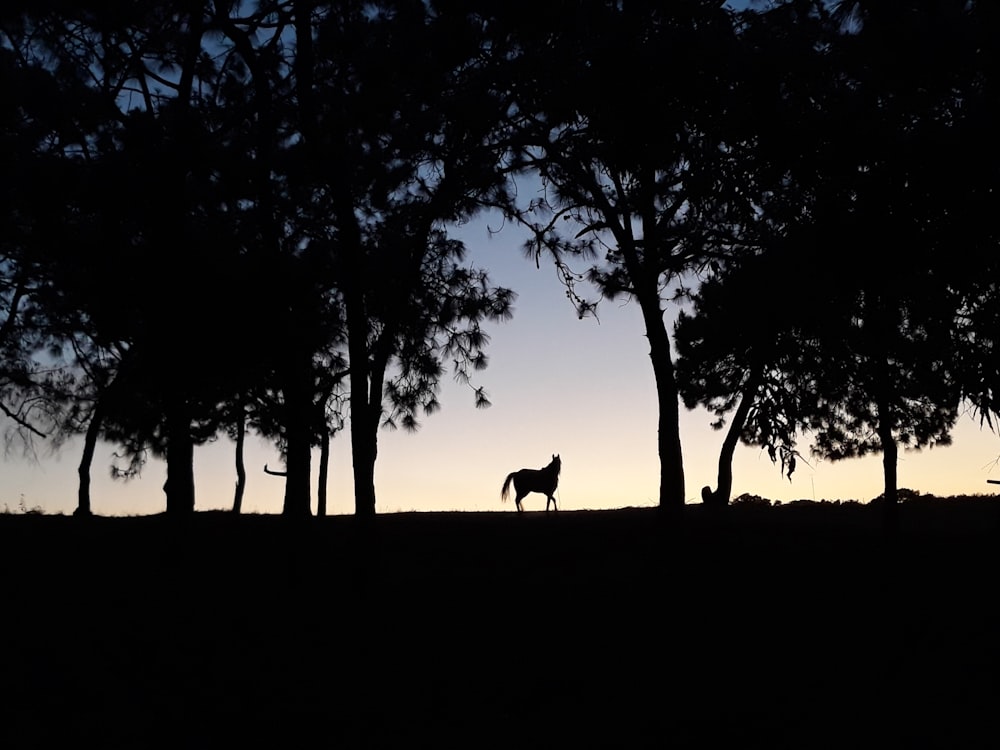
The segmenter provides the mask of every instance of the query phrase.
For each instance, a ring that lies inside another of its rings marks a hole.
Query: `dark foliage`
[[[994,227],[983,225],[996,145],[981,140],[982,128],[994,118],[981,107],[982,93],[995,87],[991,45],[980,36],[994,15],[980,3],[841,3],[832,15],[819,3],[783,3],[767,13],[749,15],[745,34],[756,68],[749,81],[777,86],[777,96],[760,98],[770,116],[755,150],[755,173],[763,180],[764,200],[754,234],[760,256],[730,264],[700,288],[692,315],[681,315],[677,335],[682,357],[679,370],[686,405],[705,405],[721,419],[731,413],[731,426],[720,462],[720,488],[726,487],[734,440],[767,446],[784,471],[794,467],[796,438],[804,433],[814,453],[833,460],[882,453],[888,506],[895,505],[897,451],[950,443],[950,432],[964,404],[970,404],[991,421],[993,342],[992,307],[996,298],[988,283],[997,239]],[[797,64],[776,66],[775,48],[786,51]],[[767,287],[780,279],[778,291]]]

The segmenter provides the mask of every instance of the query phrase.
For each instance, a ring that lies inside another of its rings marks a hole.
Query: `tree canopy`
[[[702,287],[696,318],[681,318],[678,334],[685,343],[686,398],[724,413],[734,408],[739,395],[753,400],[751,419],[735,413],[732,427],[748,441],[790,447],[799,428],[809,433],[815,454],[835,460],[877,452],[883,455],[886,500],[895,504],[897,446],[917,448],[947,443],[966,394],[976,387],[960,364],[989,357],[990,329],[971,323],[972,299],[990,299],[978,281],[991,266],[996,231],[983,225],[987,175],[997,167],[970,167],[973,152],[985,157],[994,147],[981,140],[982,113],[978,102],[986,71],[979,4],[841,4],[832,15],[816,4],[807,27],[794,15],[809,5],[788,3],[765,21],[804,41],[794,74],[784,78],[776,127],[759,146],[782,180],[763,205],[759,251],[772,269],[762,276],[758,262],[742,266]],[[731,292],[736,305],[759,312],[780,309],[781,316],[764,314],[752,331],[732,325],[735,312],[724,298]],[[791,400],[761,389],[749,376],[762,361],[776,383],[793,384]],[[779,302],[748,298],[741,290],[763,287],[766,276],[783,279]],[[780,424],[781,435],[764,428]]]

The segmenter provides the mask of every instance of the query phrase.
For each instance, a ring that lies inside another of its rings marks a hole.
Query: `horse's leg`
[[[523,510],[521,503],[522,499],[528,494],[528,492],[524,492],[517,490],[515,501],[519,512]]]
[[[549,505],[550,501],[555,510],[558,511],[558,508],[555,497],[552,495],[547,495],[546,511],[550,510],[549,509]]]

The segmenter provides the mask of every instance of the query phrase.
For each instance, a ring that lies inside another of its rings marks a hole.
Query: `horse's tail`
[[[502,501],[506,501],[508,497],[511,483],[514,477],[515,472],[511,472],[513,473],[508,474],[503,484],[501,492],[501,497]]]

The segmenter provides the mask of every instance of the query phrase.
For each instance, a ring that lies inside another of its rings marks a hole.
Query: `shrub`
[[[743,493],[732,500],[731,504],[735,506],[768,507],[772,506],[771,500],[751,493]]]

